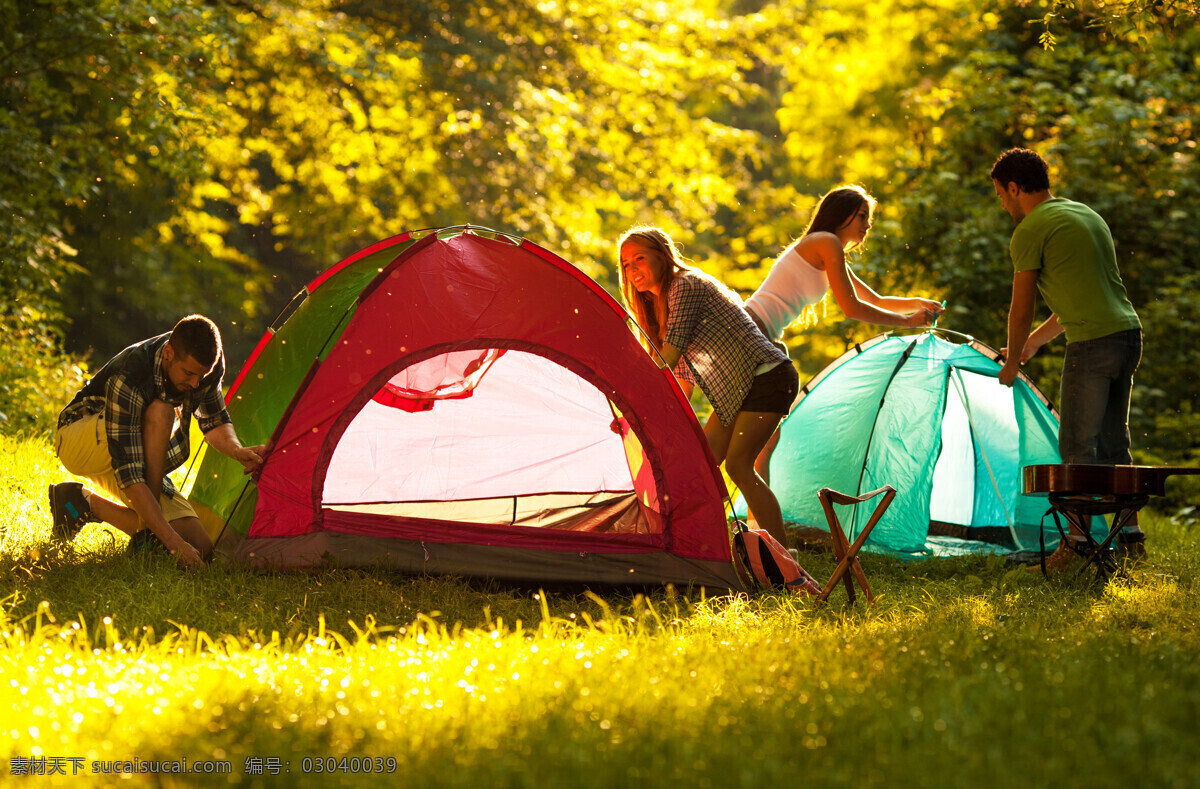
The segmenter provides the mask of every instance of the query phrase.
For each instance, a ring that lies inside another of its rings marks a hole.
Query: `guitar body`
[[[1045,464],[1026,466],[1023,470],[1024,494],[1047,494],[1113,496],[1165,496],[1165,480],[1173,475],[1200,475],[1200,468],[1179,466],[1148,466],[1126,465],[1120,466],[1073,464]]]

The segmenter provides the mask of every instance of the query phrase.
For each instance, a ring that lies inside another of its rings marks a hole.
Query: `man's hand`
[[[165,518],[158,499],[154,497],[146,483],[140,482],[125,489],[133,510],[163,545],[177,560],[181,568],[189,569],[201,567],[204,563],[197,549],[183,538]]]
[[[181,541],[182,545],[178,551],[172,551],[172,555],[176,557],[178,565],[183,569],[197,569],[202,568],[205,564],[198,551],[195,547],[185,541]]]
[[[250,472],[259,466],[263,461],[266,449],[265,445],[243,446],[238,439],[231,423],[225,423],[205,433],[205,441],[220,453],[234,459],[242,465],[245,472]]]
[[[249,447],[238,447],[232,451],[231,457],[240,463],[246,472],[251,471],[262,463],[264,458],[266,445],[257,445]]]
[[[1019,363],[1024,364],[1037,353],[1042,344],[1036,343],[1032,336],[1026,343],[1019,358]],[[1007,359],[1009,349],[1006,346],[999,351]]]
[[[177,562],[181,569],[197,569],[204,566],[204,562],[197,549],[185,540],[172,528],[168,526],[169,535],[167,540],[162,540],[164,545],[172,556],[176,558]]]
[[[1005,363],[999,372],[998,377],[999,382],[1006,386],[1011,387],[1019,372],[1019,361],[1015,359],[1006,358]]]
[[[1037,291],[1038,271],[1034,270],[1017,271],[1014,275],[1012,297],[1008,319],[1007,345],[1002,351],[1005,362],[998,376],[999,383],[1011,387],[1018,374],[1021,363],[1035,352],[1046,340],[1044,336],[1047,326],[1053,321],[1057,325],[1053,315],[1037,330],[1031,334],[1030,329],[1032,322]],[[1015,357],[1008,354],[1009,350],[1021,347],[1021,354]]]

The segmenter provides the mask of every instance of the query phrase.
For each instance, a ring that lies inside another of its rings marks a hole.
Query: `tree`
[[[1093,0],[1052,0],[1050,8],[1040,20],[1042,31],[1039,41],[1045,49],[1054,50],[1062,27],[1060,20],[1083,24],[1095,31],[1125,39],[1135,38],[1141,46],[1150,46],[1152,41],[1147,35],[1155,35],[1157,47],[1173,39],[1173,34],[1195,24],[1200,14],[1200,3],[1195,0]]]
[[[173,3],[162,0],[44,0],[40,2],[3,0],[0,13],[6,22],[0,35],[0,143],[6,153],[0,161],[0,328],[10,340],[0,368],[0,408],[8,415],[24,413],[41,425],[43,405],[23,406],[32,392],[40,402],[55,402],[77,382],[82,369],[57,359],[58,336],[74,320],[93,326],[85,304],[72,299],[65,306],[60,302],[67,283],[96,273],[93,248],[81,246],[80,221],[113,193],[135,193],[140,183],[182,180],[200,161],[186,145],[187,106],[193,98],[190,81],[203,55],[197,55],[193,37],[209,28],[210,17],[198,3]],[[69,376],[51,372],[57,369],[75,370]]]
[[[1148,352],[1135,401],[1142,433],[1173,414],[1162,457],[1181,458],[1196,411],[1183,373],[1196,363],[1190,344],[1167,341],[1192,330],[1195,240],[1183,230],[1196,205],[1194,133],[1197,49],[1193,0],[1105,4],[1056,4],[1054,51],[1038,40],[1044,18],[1030,6],[950,0],[847,0],[836,4],[711,0],[667,4],[648,0],[499,0],[487,3],[403,0],[0,0],[7,25],[0,41],[0,329],[25,340],[19,366],[0,361],[0,412],[11,409],[3,393],[38,370],[69,368],[50,359],[62,335],[69,349],[104,356],[194,310],[212,315],[226,334],[230,366],[236,368],[270,316],[316,273],[372,240],[415,227],[472,223],[523,235],[563,255],[615,291],[614,239],[634,223],[658,224],[672,234],[696,263],[746,294],[758,286],[772,258],[803,228],[818,195],[841,182],[862,182],[882,200],[870,245],[855,265],[878,288],[948,297],[947,325],[1000,343],[1011,275],[1007,262],[1008,219],[996,207],[985,174],[999,150],[1019,142],[1047,155],[1063,195],[1084,195],[1114,226],[1130,291],[1148,326]],[[875,328],[844,320],[833,309],[817,328],[791,330],[802,370],[810,374]],[[1030,367],[1051,391],[1058,371],[1051,352]]]
[[[74,236],[105,255],[95,290],[129,294],[115,303],[92,301],[89,312],[105,310],[124,327],[157,318],[146,304],[184,304],[156,297],[163,289],[204,294],[230,323],[261,325],[262,310],[283,305],[304,282],[345,254],[377,238],[416,227],[472,223],[528,235],[613,285],[611,240],[634,222],[658,222],[686,238],[715,227],[720,209],[732,207],[751,179],[748,165],[760,145],[752,132],[710,119],[714,109],[745,102],[759,90],[741,77],[771,20],[761,15],[725,19],[717,2],[696,2],[681,11],[658,3],[600,0],[570,13],[561,5],[521,0],[482,4],[304,1],[219,5],[226,15],[211,38],[204,70],[193,73],[194,123],[185,129],[189,149],[203,151],[202,168],[179,177],[144,179],[128,193],[109,187],[103,207],[78,214]],[[234,330],[229,347],[245,349],[255,332]],[[77,341],[98,335],[80,321]],[[91,287],[72,291],[79,300],[94,299]]]
[[[1136,456],[1149,461],[1195,462],[1195,388],[1190,374],[1200,363],[1200,353],[1189,339],[1200,326],[1200,312],[1189,295],[1200,283],[1193,261],[1200,255],[1200,243],[1188,229],[1197,221],[1196,147],[1192,122],[1200,106],[1197,72],[1200,38],[1195,29],[1178,33],[1170,43],[1152,36],[1150,47],[1139,51],[1085,29],[1050,53],[1033,39],[1027,15],[1009,8],[983,41],[976,40],[936,90],[908,94],[913,138],[924,142],[902,199],[903,251],[929,262],[931,276],[953,302],[948,326],[964,329],[994,343],[1002,343],[1011,282],[1007,246],[1012,224],[998,207],[987,173],[994,158],[1004,149],[1018,144],[1039,150],[1050,162],[1053,193],[1087,202],[1107,220],[1115,238],[1124,281],[1146,330],[1146,354],[1137,377],[1131,416]],[[1028,367],[1049,395],[1056,392],[1062,352],[1061,341],[1044,349]]]

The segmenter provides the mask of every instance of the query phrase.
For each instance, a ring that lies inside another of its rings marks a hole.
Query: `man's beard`
[[[168,378],[164,378],[164,390],[172,399],[182,399],[188,391],[177,388],[173,382]]]

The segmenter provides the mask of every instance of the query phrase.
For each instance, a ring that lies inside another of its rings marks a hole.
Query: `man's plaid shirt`
[[[674,371],[678,379],[698,384],[709,400],[722,425],[729,427],[751,387],[757,368],[766,363],[791,363],[789,359],[759,331],[745,310],[739,297],[712,279],[698,272],[688,271],[673,279],[668,292],[668,315],[664,342],[682,350],[682,356]]]
[[[193,413],[197,415],[199,428],[205,433],[231,421],[222,399],[223,358],[219,359],[213,370],[191,391],[178,395],[169,394],[162,368],[162,358],[169,332],[131,346],[112,359],[94,376],[59,415],[58,425],[60,429],[88,415],[101,413],[113,467],[119,485],[123,488],[145,482],[145,450],[142,432],[142,417],[147,406],[153,399],[160,399],[175,405],[178,418],[169,444],[161,491],[172,498],[177,492],[167,474],[184,464],[190,453],[189,422]]]

